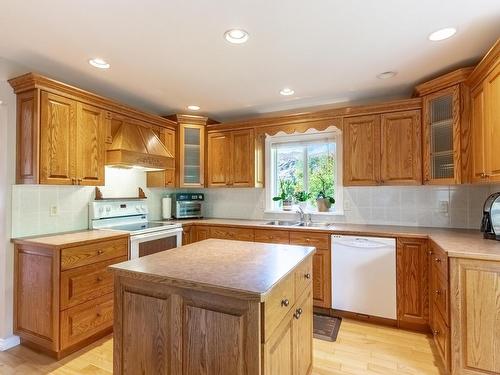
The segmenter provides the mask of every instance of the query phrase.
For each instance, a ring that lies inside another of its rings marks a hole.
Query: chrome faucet
[[[299,215],[299,219],[300,223],[304,223],[305,221],[305,214],[304,210],[300,207],[297,208],[297,212]]]

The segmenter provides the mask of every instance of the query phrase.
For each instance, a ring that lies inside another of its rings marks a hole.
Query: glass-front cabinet
[[[422,97],[423,141],[423,184],[445,185],[465,183],[469,180],[470,168],[468,159],[463,157],[462,147],[468,145],[468,123],[465,106],[468,101],[468,90],[464,85],[473,68],[462,68],[428,82],[423,83],[416,88],[417,94]]]
[[[204,179],[205,171],[205,126],[208,118],[199,116],[178,115],[179,125],[179,162],[178,166],[179,176],[179,187],[203,187],[205,183]]]

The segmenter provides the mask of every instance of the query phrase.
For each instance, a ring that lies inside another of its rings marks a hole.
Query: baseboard
[[[0,351],[4,351],[9,349],[20,344],[20,338],[17,336],[14,335],[6,338],[0,338]]]

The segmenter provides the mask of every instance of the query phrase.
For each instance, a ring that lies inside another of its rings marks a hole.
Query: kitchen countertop
[[[11,239],[16,244],[32,245],[43,246],[53,248],[58,248],[81,245],[82,244],[87,244],[106,240],[122,238],[128,238],[129,234],[128,232],[105,230],[85,230],[83,231],[78,231],[59,234],[51,234],[40,236],[36,236]]]
[[[276,283],[292,271],[298,265],[315,251],[313,247],[271,244],[227,240],[210,239],[177,248],[110,266],[113,271],[119,275],[193,289],[214,292],[249,299],[265,300],[266,295]]]
[[[484,239],[482,234],[479,230],[465,229],[432,228],[426,227],[412,227],[383,225],[370,225],[335,223],[328,227],[310,227],[280,226],[265,224],[273,220],[214,219],[207,219],[179,220],[175,222],[185,225],[230,226],[236,226],[265,229],[319,232],[334,234],[391,237],[420,238],[429,238],[441,248],[448,253],[448,257],[479,259],[500,261],[500,241],[488,240]]]

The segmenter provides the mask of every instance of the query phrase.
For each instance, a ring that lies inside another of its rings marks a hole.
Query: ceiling
[[[59,0],[46,1],[34,0],[12,1],[3,0],[0,4],[0,57],[48,76],[124,102],[154,113],[167,114],[186,111],[186,105],[196,104],[202,107],[200,112],[219,120],[235,119],[277,111],[338,103],[357,102],[375,98],[409,97],[415,83],[453,68],[476,62],[500,36],[500,2],[496,0],[426,0],[412,1],[390,0],[294,0],[280,1],[258,0],[140,0],[81,1],[77,7],[75,1]],[[224,40],[223,32],[234,27],[243,28],[251,34],[247,44],[231,45]],[[453,38],[439,42],[430,42],[427,37],[432,31],[452,25],[459,30]],[[100,70],[89,66],[88,59],[99,56],[111,64],[110,70]],[[376,74],[391,70],[399,72],[395,78],[378,80]],[[295,90],[295,96],[285,97],[278,92],[287,85]]]

